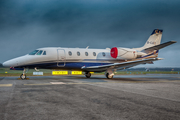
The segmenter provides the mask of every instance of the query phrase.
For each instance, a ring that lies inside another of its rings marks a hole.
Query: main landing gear
[[[112,79],[114,75],[113,71],[111,70],[107,70],[105,73],[105,75],[107,78],[108,79]],[[90,78],[91,77],[91,73],[89,72],[85,72],[85,74],[86,78]]]
[[[105,75],[107,78],[108,79],[112,79],[114,75],[113,71],[111,70],[107,70],[105,73]]]
[[[112,79],[113,77],[114,76],[108,73],[106,73],[106,77],[109,79]]]
[[[89,72],[85,72],[85,76],[88,78],[92,77],[91,76],[91,73]]]
[[[24,68],[23,72],[24,73],[20,75],[20,77],[22,80],[26,79],[26,73],[28,72],[28,68],[26,71],[26,68]]]

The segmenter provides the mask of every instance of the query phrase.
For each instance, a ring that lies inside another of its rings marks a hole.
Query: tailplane
[[[144,51],[147,51],[158,50],[170,45],[176,43],[176,41],[170,41],[157,45],[144,49]]]
[[[137,56],[138,54],[138,58],[154,58],[158,57],[159,49],[161,49],[172,44],[176,43],[176,41],[171,41],[164,43],[160,44],[161,42],[162,34],[163,30],[161,30],[155,29],[152,33],[148,40],[147,41],[144,45],[143,47],[137,48],[132,48],[138,51],[137,54],[138,52]]]

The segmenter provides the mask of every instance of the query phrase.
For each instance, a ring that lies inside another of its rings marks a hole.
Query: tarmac
[[[148,75],[117,75],[112,79],[107,79],[102,75],[94,75],[89,79],[85,78],[85,76],[36,76],[28,77],[28,80],[19,80],[18,77],[0,77],[0,120],[180,120],[180,74],[170,75],[158,75],[150,74]]]

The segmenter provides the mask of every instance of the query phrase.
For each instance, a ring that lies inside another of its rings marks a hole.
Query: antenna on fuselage
[[[90,47],[88,46],[85,48],[88,49]]]

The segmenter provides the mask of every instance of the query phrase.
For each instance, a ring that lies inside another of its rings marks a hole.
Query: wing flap
[[[108,64],[108,65],[97,66],[85,67],[86,66],[82,67],[82,70],[87,71],[95,71],[93,72],[98,71],[96,72],[101,71],[106,71],[108,69],[122,69],[132,67],[140,64],[144,64],[150,62],[158,60],[160,60],[163,58],[152,58],[148,59],[144,59],[133,61],[129,61],[121,63]]]

